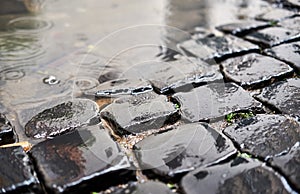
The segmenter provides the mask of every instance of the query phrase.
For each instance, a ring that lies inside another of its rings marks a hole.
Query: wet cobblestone
[[[164,8],[171,12],[163,15],[164,25],[155,31],[159,31],[159,43],[146,40],[148,35],[152,38],[152,30],[139,31],[143,26],[121,29],[104,38],[105,33],[130,25],[127,15],[122,13],[123,6],[136,7],[126,3],[111,1],[102,5],[111,7],[109,12],[98,7],[95,13],[89,13],[89,8],[71,6],[72,17],[63,11],[58,15],[45,13],[43,19],[39,13],[26,14],[38,9],[25,0],[20,15],[0,15],[0,156],[2,164],[0,168],[0,193],[176,193],[180,194],[207,193],[299,193],[300,148],[300,53],[300,0],[258,0],[238,2],[192,1],[181,3],[170,1]],[[81,22],[72,21],[81,14],[100,25],[85,25]],[[158,7],[146,6],[136,12],[159,12]],[[58,49],[46,48],[48,39],[57,43]],[[97,13],[104,13],[105,23],[114,23],[107,28]],[[145,23],[149,17],[138,17],[137,24]],[[63,30],[57,31],[56,25],[61,25]],[[64,41],[66,34],[72,38]],[[117,37],[121,34],[132,38]],[[107,44],[108,39],[116,40]],[[89,32],[91,26],[96,30]],[[0,14],[4,13],[0,5]],[[82,26],[89,28],[87,32]],[[99,31],[103,33],[98,38]]]

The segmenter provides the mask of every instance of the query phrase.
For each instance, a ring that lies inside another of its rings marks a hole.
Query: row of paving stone
[[[300,191],[300,144],[299,108],[300,100],[300,78],[295,78],[299,70],[299,29],[298,16],[294,12],[282,9],[284,17],[278,18],[278,14],[265,14],[257,18],[268,22],[251,21],[250,23],[230,24],[218,27],[222,31],[232,33],[220,37],[213,35],[187,41],[179,45],[183,52],[194,57],[184,57],[165,63],[151,63],[152,69],[148,69],[149,64],[138,65],[132,72],[103,79],[99,78],[101,84],[92,90],[87,91],[86,95],[94,95],[100,99],[106,97],[115,99],[112,103],[99,111],[98,105],[91,100],[81,99],[59,103],[39,112],[30,113],[25,120],[25,132],[28,137],[42,140],[26,154],[21,147],[0,148],[0,156],[6,165],[1,166],[1,193],[15,192],[30,193],[43,192],[44,188],[50,193],[99,191],[118,184],[128,184],[121,187],[111,187],[110,191],[117,193],[145,192],[166,193],[172,192],[165,184],[158,181],[148,181],[138,184],[134,174],[136,169],[142,169],[147,176],[157,178],[164,182],[176,182],[179,186],[176,192],[197,193],[203,190],[207,193],[256,192],[267,193],[289,193],[293,190]],[[104,122],[115,136],[126,136],[130,134],[139,134],[152,129],[158,129],[168,125],[172,126],[165,131],[151,135],[134,145],[132,151],[137,164],[133,162],[102,125]],[[203,122],[218,120],[233,112],[246,112],[263,113],[236,123],[220,131]],[[1,114],[1,126],[0,141],[1,145],[17,141],[17,137],[9,121]],[[262,88],[258,95],[253,98],[246,89]],[[254,158],[236,157],[238,151],[248,153]],[[267,114],[265,106],[280,114]],[[217,65],[212,65],[213,59],[220,63],[221,73]],[[224,84],[222,73],[229,82]]]

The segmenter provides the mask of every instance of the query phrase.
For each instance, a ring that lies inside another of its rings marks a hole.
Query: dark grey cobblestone
[[[174,99],[179,102],[183,118],[193,122],[220,118],[230,113],[238,111],[245,111],[259,109],[261,106],[261,104],[253,98],[244,89],[237,85],[233,83],[213,83],[193,89],[192,91],[185,93],[178,93],[173,96]]]
[[[249,88],[253,88],[258,86],[262,86],[267,83],[274,81],[279,78],[286,77],[292,75],[293,69],[288,65],[283,62],[270,57],[265,56],[257,54],[247,54],[239,57],[231,58],[226,60],[221,63],[225,77],[239,84],[244,87]]]
[[[218,194],[225,193],[288,193],[291,191],[290,188],[285,188],[285,183],[282,181],[281,176],[276,173],[271,169],[267,167],[263,164],[259,162],[252,159],[236,158],[236,159],[228,163],[223,164],[210,167],[202,167],[196,170],[191,172],[184,177],[181,182],[181,186],[185,194],[197,194],[202,190],[209,194],[218,193]]]
[[[255,115],[257,116],[243,120],[240,122],[224,129],[224,133],[235,142],[239,146],[241,151],[246,152],[256,157],[260,157],[266,160],[275,156],[280,155],[286,153],[296,144],[300,142],[300,126],[298,122],[294,119],[290,117],[281,115]]]
[[[219,161],[233,155],[236,151],[232,143],[225,137],[209,126],[205,124],[194,123],[192,124],[185,124],[177,127],[170,131],[160,134],[150,136],[138,143],[134,147],[134,153],[139,160],[140,166],[144,169],[148,169],[162,176],[166,176],[173,177],[179,174],[190,171],[200,166],[208,165]]]
[[[261,93],[257,97],[257,98],[266,103],[274,107],[283,113],[296,116],[299,117],[300,115],[300,79],[298,78],[293,78],[287,80],[275,83],[269,86],[264,88]]]
[[[121,97],[117,99],[111,104],[104,108],[100,113],[101,118],[105,120],[112,130],[117,134],[122,135],[130,133],[139,133],[151,129],[157,129],[162,127],[169,123],[174,123],[180,118],[179,111],[172,102],[168,102],[167,96],[158,95],[153,92],[149,92],[141,94],[132,96]]]
[[[287,29],[282,27],[270,27],[272,28],[268,28],[253,32],[246,35],[245,38],[246,39],[248,40],[267,47],[271,47],[284,43],[295,40],[299,38],[300,38],[300,32],[296,30]]]
[[[279,59],[290,63],[295,68],[298,70],[298,74],[300,71],[300,42],[298,41],[296,42],[292,42],[292,43],[280,45],[266,50],[266,53],[271,56]]]
[[[0,145],[8,144],[13,143],[17,141],[17,137],[15,132],[14,129],[14,128],[8,120],[5,115],[0,113]]]
[[[204,60],[218,59],[222,59],[244,53],[248,52],[252,52],[257,50],[260,48],[259,47],[247,41],[245,41],[239,38],[229,35],[225,36],[210,36],[203,38],[195,40],[191,39],[186,41],[179,45],[180,48],[185,52],[192,55]]]
[[[296,189],[300,190],[300,184],[299,186],[300,178],[300,149],[299,142],[293,147],[292,147],[288,153],[277,156],[272,159],[271,162],[270,161],[272,167],[278,168],[293,185]]]
[[[17,146],[15,147],[0,148],[0,158],[1,162],[0,171],[1,176],[0,177],[0,193],[40,193],[42,192],[40,184],[34,171],[33,172],[33,167],[31,163],[29,158],[21,146]]]

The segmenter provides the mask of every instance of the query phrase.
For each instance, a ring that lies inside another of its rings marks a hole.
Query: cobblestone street
[[[38,74],[30,78],[18,78],[18,72],[5,67],[17,62],[10,60],[10,57],[23,57],[18,49],[5,53],[3,48],[11,43],[0,34],[0,73],[1,100],[0,105],[0,155],[1,159],[0,174],[0,193],[133,193],[171,193],[188,194],[213,193],[300,193],[300,0],[262,1],[256,0],[264,5],[264,10],[258,10],[246,19],[207,26],[198,26],[189,37],[181,40],[175,45],[177,49],[166,48],[167,56],[161,60],[149,61],[132,64],[112,60],[109,64],[99,64],[104,61],[99,54],[88,53],[81,61],[81,69],[76,70],[77,75],[66,79],[55,80],[65,73],[58,68],[83,53],[80,45],[72,54],[68,53],[54,62],[46,61],[53,70],[43,69],[38,72],[51,72],[55,77],[43,77]],[[90,72],[89,77],[97,83],[83,80],[84,72]],[[13,101],[15,92],[23,97],[20,101]],[[31,83],[30,89],[24,89],[21,84]],[[75,71],[75,66],[67,66],[66,71]],[[42,85],[35,84],[33,80],[43,81]],[[12,73],[11,83],[7,77]],[[35,105],[22,106],[29,102]],[[43,61],[37,57],[36,61]]]

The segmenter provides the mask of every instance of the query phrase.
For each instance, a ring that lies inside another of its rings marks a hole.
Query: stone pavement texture
[[[82,98],[50,103],[44,109],[38,108],[22,114],[24,118],[20,124],[24,127],[24,134],[16,134],[14,127],[4,114],[0,114],[0,156],[1,160],[0,173],[0,193],[165,193],[197,194],[202,193],[300,193],[300,37],[300,23],[299,16],[300,4],[298,0],[281,1],[281,7],[274,8],[265,13],[257,14],[253,19],[236,23],[226,23],[214,27],[218,32],[186,40],[177,44],[180,51],[179,56],[168,62],[153,62],[138,65],[132,70],[124,73],[111,69],[98,76],[99,85],[91,90],[85,91]],[[24,151],[18,142],[18,135],[24,135],[36,142],[30,150]]]

